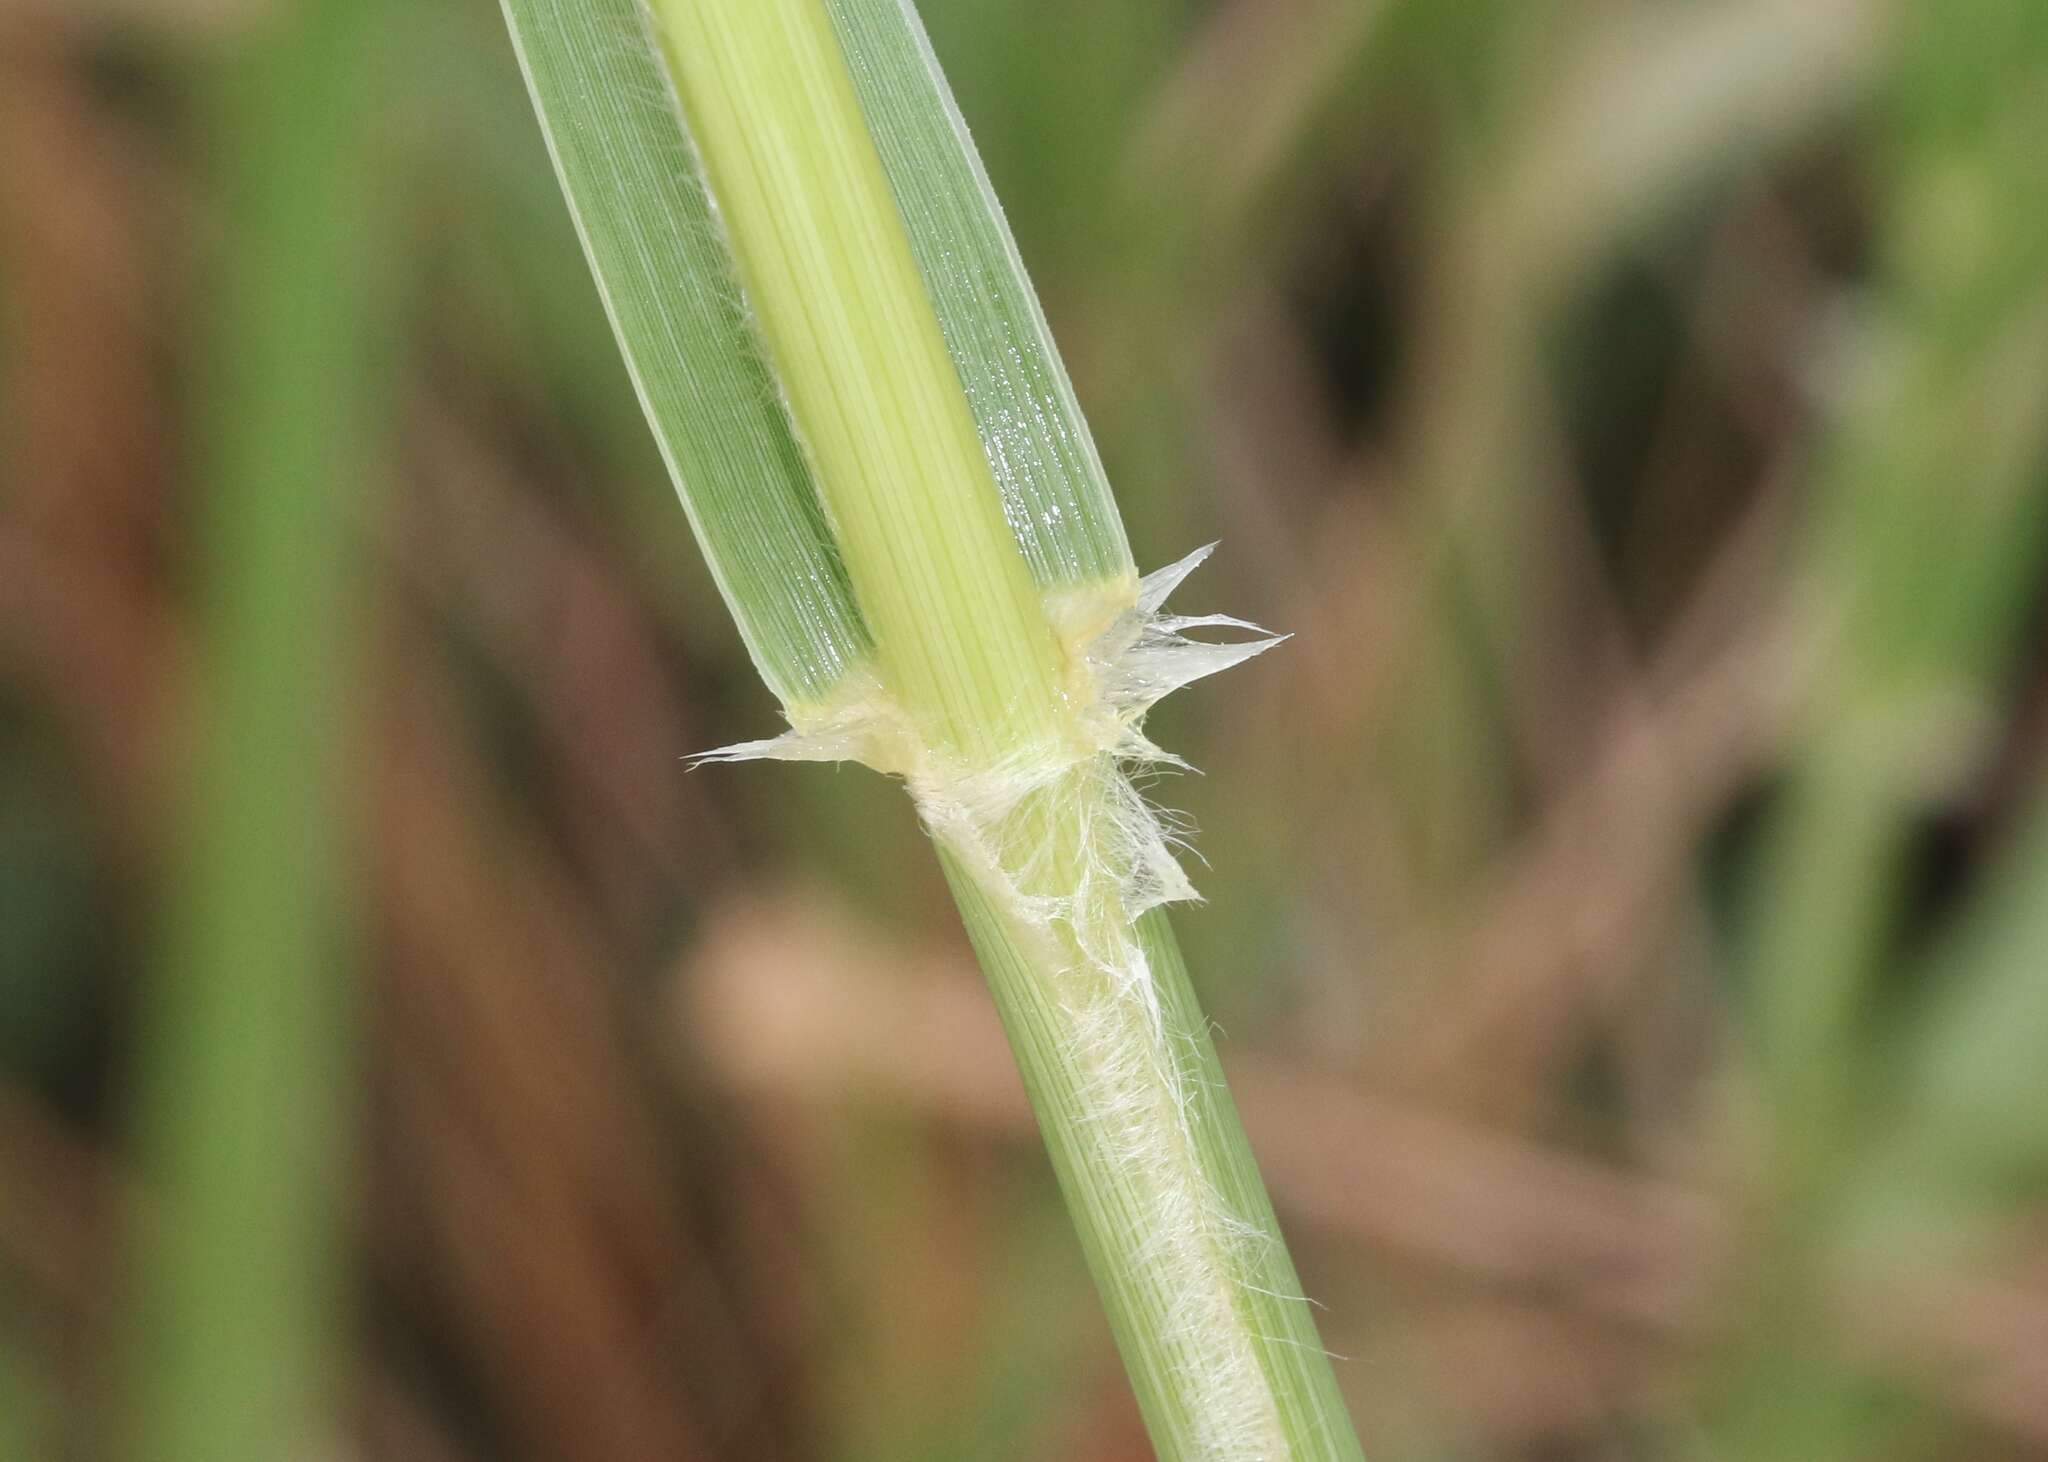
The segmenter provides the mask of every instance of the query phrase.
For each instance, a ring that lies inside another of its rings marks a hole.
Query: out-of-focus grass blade
[[[1967,0],[1947,7],[1909,7],[1888,97],[1891,187],[1879,234],[1878,269],[1851,370],[1837,383],[1840,417],[1821,469],[1808,553],[1809,590],[1832,635],[1812,719],[1756,867],[1749,956],[1756,1054],[1773,1116],[1764,1223],[1748,1328],[1718,1420],[1721,1446],[1733,1456],[1799,1458],[1868,1454],[1872,1439],[1858,1434],[1889,1402],[1875,1381],[1844,1366],[1822,1335],[1821,1257],[1850,1221],[1868,1221],[1876,1208],[1920,1215],[1943,1208],[1941,1166],[1930,1163],[1900,1186],[1897,1153],[1882,1161],[1875,1201],[1862,1168],[1874,1121],[1896,1094],[1877,1087],[1864,1053],[1873,1028],[1874,981],[1889,961],[1916,819],[1980,756],[1996,675],[2009,657],[2042,559],[2048,386],[2048,229],[2042,224],[2048,177],[2040,166],[2048,13],[2024,0]],[[1957,1041],[1989,1038],[1989,1011],[2019,1022],[2031,1012],[1999,972],[2023,949],[2038,951],[2039,923],[2008,912],[1965,1012],[1939,1021],[1927,1061],[1954,1062]],[[1921,1095],[1953,1113],[1983,1117],[1986,1102],[2027,1094],[2009,1072],[1947,1090],[1931,1075]]]
[[[139,1245],[143,1260],[125,1453],[139,1462],[269,1462],[329,1446],[323,1394],[336,1381],[337,1255],[342,1225],[353,1013],[338,942],[336,785],[349,708],[343,690],[352,639],[351,546],[367,472],[362,452],[374,325],[376,219],[369,179],[374,44],[392,12],[357,0],[305,0],[273,7],[234,39],[211,116],[225,229],[203,322],[196,461],[200,675],[193,708],[203,740],[185,806],[166,956],[148,1000],[137,1123],[154,1190]]]
[[[1921,1021],[1904,1071],[1900,1102],[1906,1125],[1896,1148],[1912,1166],[1901,1178],[1922,1190],[1955,1185],[1962,1199],[1983,1196],[1985,1185],[2038,1173],[2048,1161],[2048,1133],[2041,1119],[2048,1106],[2048,885],[2048,802],[2038,799],[2029,822],[1985,891],[1931,960],[1927,976],[1939,993]]]
[[[2038,166],[2048,34],[2038,6],[1976,0],[1912,28],[1891,96],[1895,188],[1882,233],[1879,293],[1861,331],[1855,370],[1838,384],[1843,415],[1822,474],[1810,550],[1817,610],[1836,623],[1835,648],[1817,690],[1830,710],[1811,736],[1759,888],[1757,995],[1764,1064],[1788,1094],[1831,1080],[1865,983],[1880,956],[1909,819],[1973,753],[1993,678],[2010,653],[2042,551],[2048,504],[2041,471],[2048,390],[2048,171]]]

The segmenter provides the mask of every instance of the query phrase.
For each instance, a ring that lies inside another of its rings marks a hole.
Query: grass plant
[[[727,602],[792,729],[714,756],[859,761],[904,780],[933,839],[993,992],[1157,1451],[1165,1458],[1350,1458],[1358,1448],[1160,906],[1191,895],[1160,818],[1133,787],[1132,774],[1176,760],[1143,738],[1145,711],[1169,691],[1259,652],[1271,639],[1235,619],[1171,614],[1164,602],[1204,555],[1140,577],[1094,449],[1008,233],[913,10],[896,0],[507,0],[506,11],[564,189],[648,416]]]
[[[1423,1457],[2008,1455],[2048,1437],[2037,1359],[2048,1155],[2048,636],[2048,8],[2038,0],[1298,0],[1298,4],[972,0],[903,0],[505,0],[525,77],[497,12],[468,2],[131,0],[10,10],[0,147],[0,1457],[240,1462],[320,1455],[996,1458],[1122,1453],[1132,1429],[1058,1195],[1002,1159],[1017,1113],[950,930],[903,929],[951,879],[1146,1417],[1167,1457],[1358,1455],[1164,912],[1186,890],[1169,830],[1132,788],[1169,759],[1145,739],[1153,699],[1264,644],[1254,629],[1174,616],[1194,561],[1146,577],[1129,547],[1215,537],[1301,643],[1255,696],[1209,696],[1187,731],[1211,777],[1174,786],[1229,862],[1187,945],[1215,1018],[1256,1037],[1238,1080],[1274,1193],[1313,1249],[1325,1331],[1375,1452]],[[933,51],[961,91],[1090,405],[1086,423]],[[677,754],[747,735],[718,756],[862,760],[889,777],[777,767],[682,776]],[[648,442],[664,455],[740,638],[694,563]]]

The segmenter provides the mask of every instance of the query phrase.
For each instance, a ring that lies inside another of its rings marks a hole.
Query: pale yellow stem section
[[[654,15],[748,300],[813,466],[859,604],[872,632],[885,687],[928,746],[980,767],[1059,740],[1060,652],[1013,534],[830,24],[819,0],[653,0]]]

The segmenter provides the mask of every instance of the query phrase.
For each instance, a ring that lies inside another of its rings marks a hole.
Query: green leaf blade
[[[915,10],[908,0],[828,0],[830,15],[996,480],[1008,520],[1038,584],[1048,588],[1135,577],[1135,565],[1102,463],[1011,233]]]
[[[648,37],[639,0],[503,0],[510,29],[564,191],[643,407],[718,586],[763,677],[785,703],[817,702],[870,653],[870,641],[804,460],[750,327],[721,233],[685,132],[670,80]]]

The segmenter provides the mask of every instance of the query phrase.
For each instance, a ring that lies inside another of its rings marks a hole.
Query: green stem
[[[373,237],[365,128],[369,47],[384,17],[361,0],[303,0],[253,23],[224,75],[217,123],[225,229],[207,317],[198,452],[201,660],[194,706],[205,735],[187,794],[179,875],[160,978],[150,987],[137,1123],[156,1198],[140,1247],[144,1257],[126,1454],[150,1462],[258,1462],[327,1450],[338,1294],[334,1293],[354,1020],[337,944],[335,780],[348,711],[340,680],[351,642],[348,544],[359,491],[370,363]]]
[[[1019,927],[951,857],[947,874],[987,977],[1157,1454],[1162,1458],[1359,1459],[1360,1450],[1165,916],[1154,910],[1134,928],[1159,1004],[1156,1018],[1106,980],[1044,960],[1035,931]]]
[[[825,12],[812,0],[768,0],[745,4],[655,0],[667,54],[747,296],[812,463],[862,613],[875,639],[885,683],[922,733],[951,750],[984,760],[1051,733],[1057,690],[1055,648],[1022,555],[1002,516],[1001,502]]]
[[[808,458],[860,612],[875,641],[875,684],[856,681],[836,698],[826,750],[904,774],[935,840],[999,1006],[1155,1445],[1163,1458],[1351,1458],[1358,1450],[1163,917],[1148,914],[1161,846],[1121,769],[1140,709],[1112,704],[1090,641],[1138,600],[1134,575],[1118,574],[1043,596],[1011,523],[828,15],[819,0],[656,0],[655,13],[687,122],[754,321]]]

